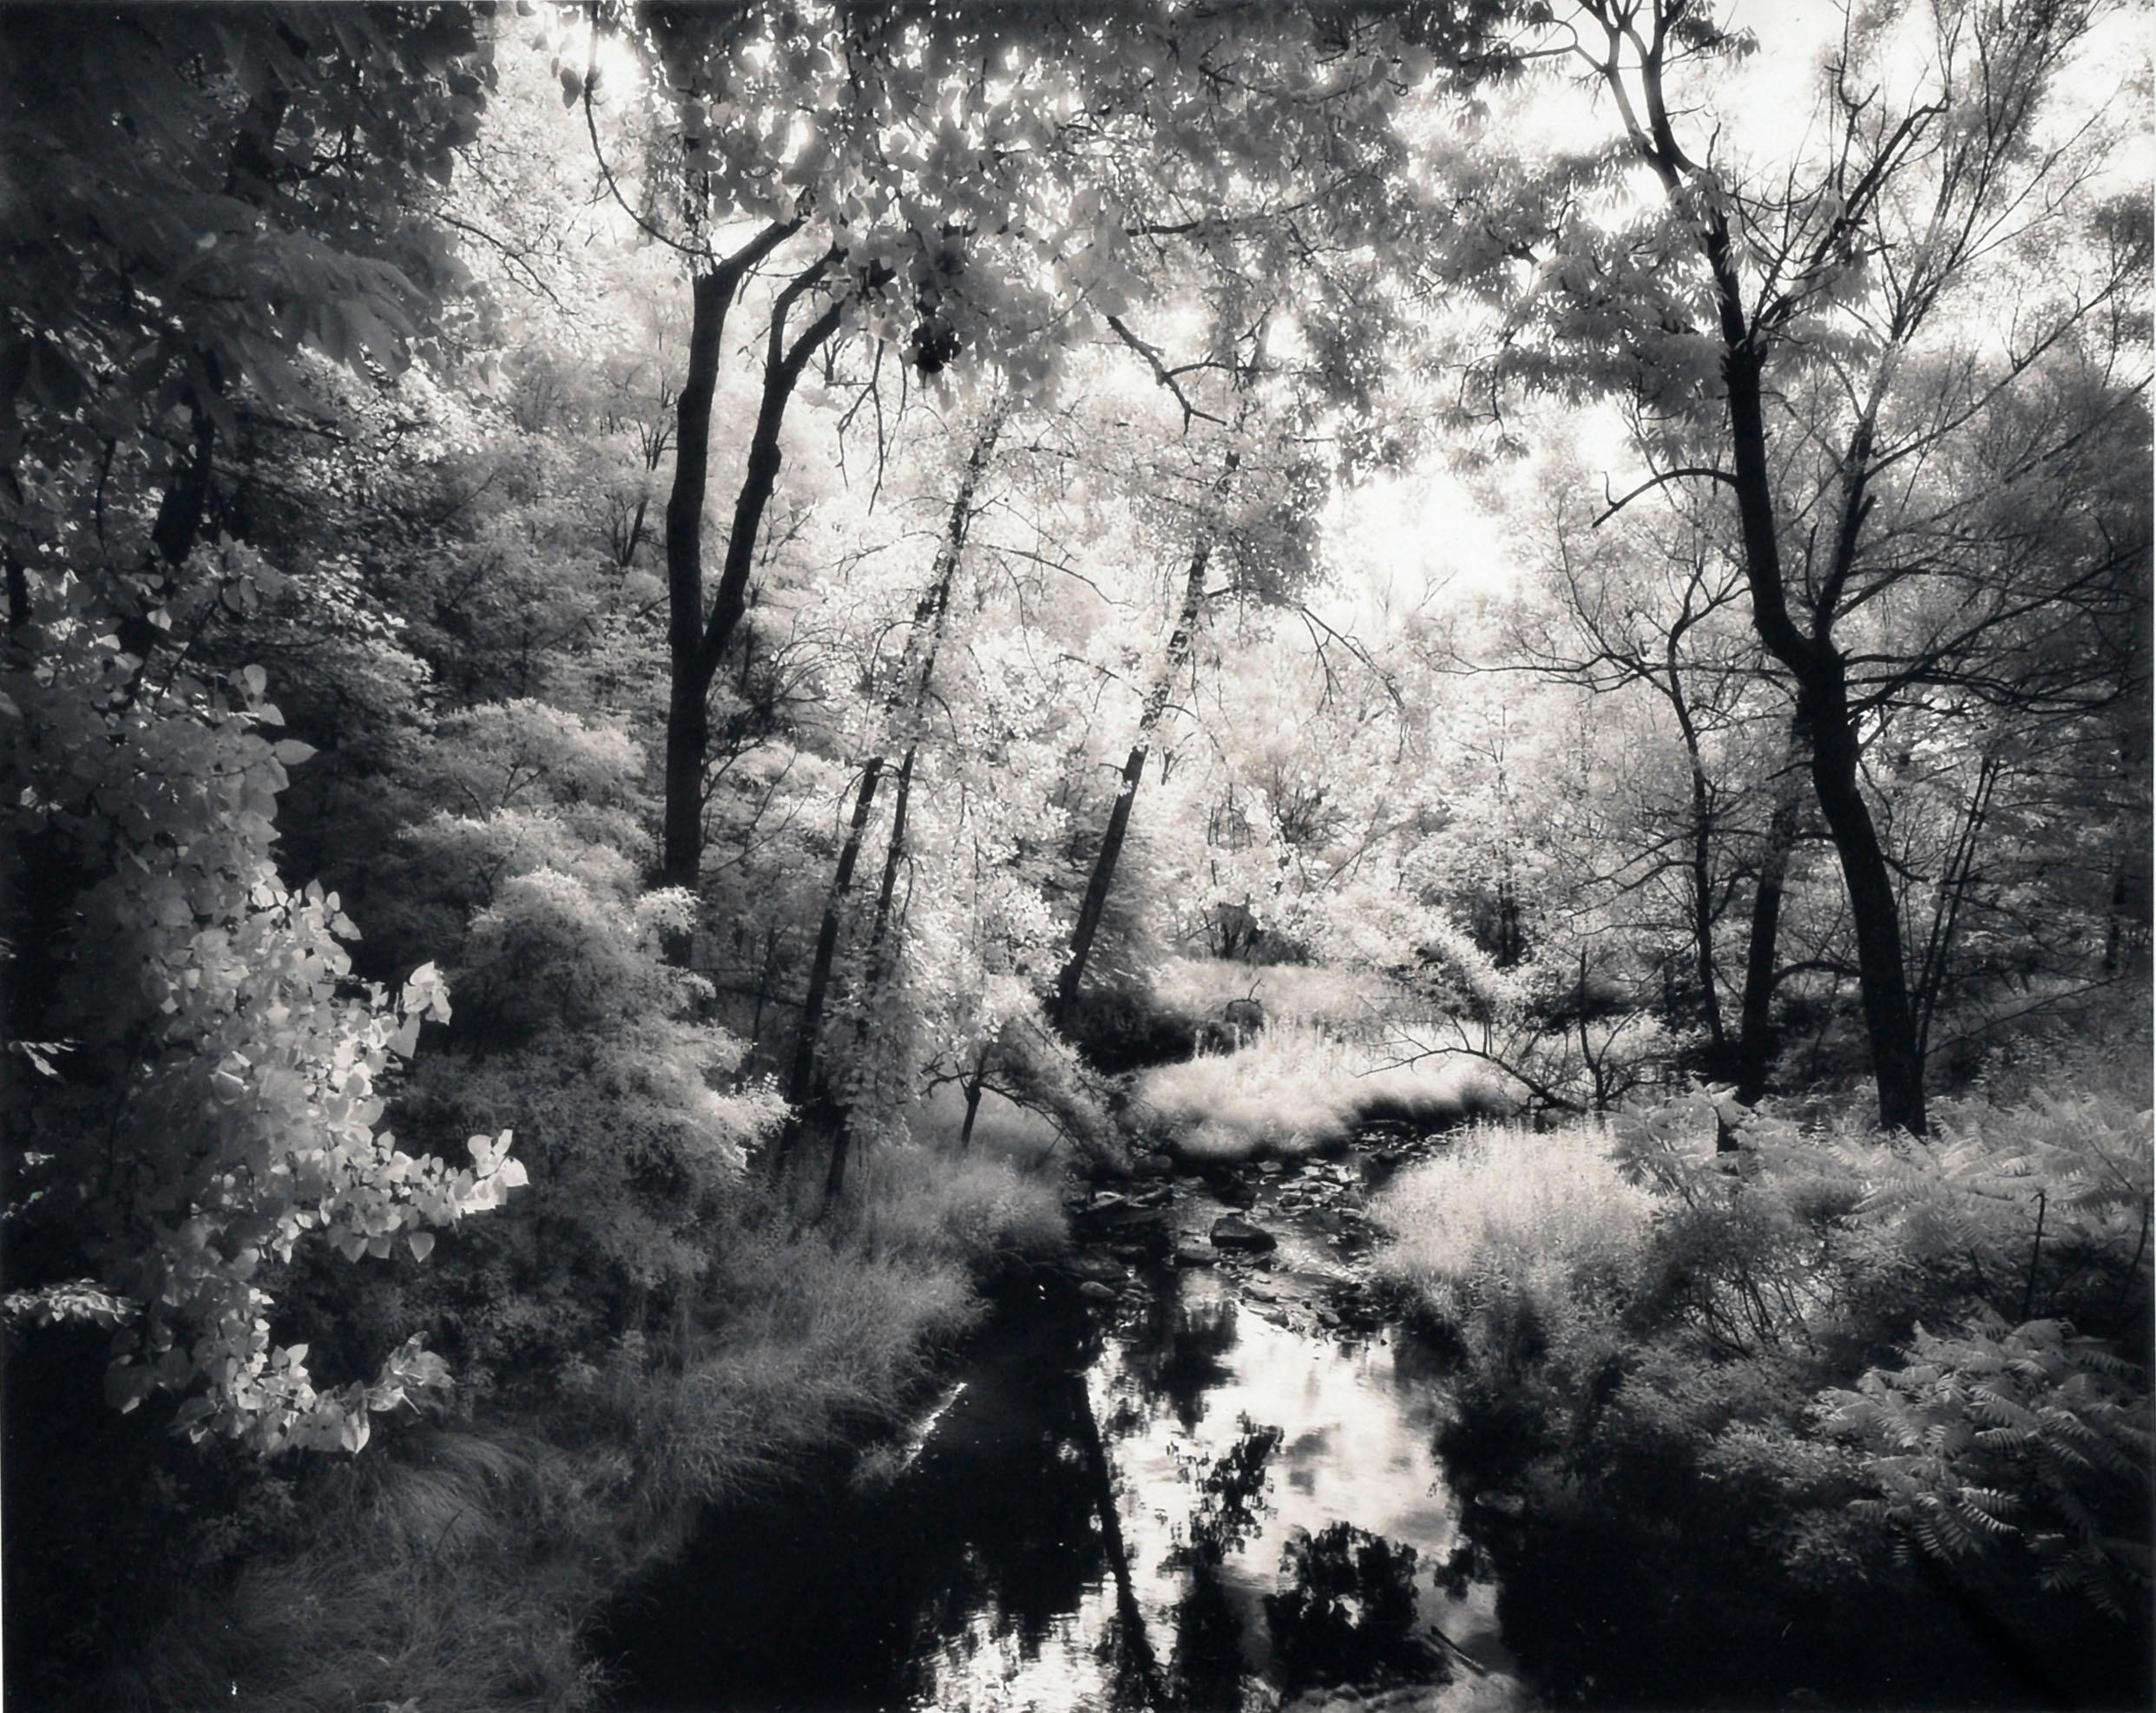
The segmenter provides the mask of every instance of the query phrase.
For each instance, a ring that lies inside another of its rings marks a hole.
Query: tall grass
[[[260,1713],[351,1713],[360,1709],[435,1713],[582,1713],[602,1699],[603,1676],[580,1644],[580,1632],[611,1593],[645,1565],[678,1548],[703,1506],[771,1492],[812,1457],[897,1418],[943,1350],[979,1316],[976,1277],[1016,1260],[1045,1258],[1066,1241],[1055,1182],[994,1157],[956,1158],[912,1146],[870,1157],[854,1220],[841,1231],[796,1232],[769,1218],[746,1220],[726,1234],[721,1284],[708,1309],[662,1361],[634,1334],[549,1399],[499,1401],[488,1420],[392,1432],[359,1459],[310,1468],[294,1536],[251,1559],[233,1579],[194,1589],[141,1654],[86,1688],[80,1705],[129,1710],[245,1707]]]
[[[1585,1123],[1540,1134],[1517,1126],[1482,1126],[1464,1133],[1443,1155],[1404,1171],[1373,1203],[1372,1214],[1397,1239],[1378,1258],[1381,1275],[1416,1292],[1442,1318],[1456,1320],[1469,1298],[1506,1291],[1556,1292],[1627,1270],[1636,1255],[1655,1204],[1648,1191],[1626,1180],[1611,1154],[1611,1137],[1602,1126]]]
[[[1431,1128],[1504,1110],[1509,1097],[1487,1067],[1463,1055],[1434,1055],[1401,1063],[1381,1044],[1351,1040],[1311,1022],[1274,1021],[1237,1050],[1155,1067],[1141,1075],[1135,1092],[1148,1118],[1166,1130],[1175,1151],[1193,1160],[1232,1160],[1259,1156],[1294,1157],[1337,1146],[1348,1140],[1358,1126],[1383,1118]]]
[[[486,1713],[500,1708],[572,1713],[595,1703],[601,1679],[577,1644],[581,1616],[625,1561],[625,1539],[614,1528],[610,1493],[623,1473],[621,1460],[501,1428],[431,1430],[406,1434],[385,1453],[320,1471],[305,1506],[309,1536],[297,1547],[250,1560],[228,1585],[198,1588],[183,1599],[148,1651],[89,1689],[81,1704],[128,1710],[242,1707],[270,1713],[346,1713],[354,1709],[417,1707],[428,1713]]]
[[[956,1158],[918,1145],[889,1149],[870,1158],[864,1174],[860,1236],[871,1255],[956,1262],[972,1269],[989,1263],[1038,1263],[1061,1250],[1068,1235],[1056,1180],[992,1152],[996,1139],[982,1137],[976,1126],[976,1152]]]

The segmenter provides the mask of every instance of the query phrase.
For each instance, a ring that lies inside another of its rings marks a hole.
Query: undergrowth
[[[1489,1068],[1463,1056],[1434,1055],[1403,1063],[1381,1042],[1353,1040],[1311,1022],[1273,1021],[1232,1052],[1197,1055],[1144,1072],[1135,1084],[1140,1115],[1161,1131],[1176,1152],[1191,1159],[1210,1161],[1303,1155],[1343,1145],[1360,1126],[1384,1120],[1428,1131],[1509,1109],[1509,1097]]]
[[[838,1229],[805,1231],[743,1209],[726,1235],[719,1274],[689,1323],[661,1340],[628,1332],[601,1359],[565,1364],[541,1392],[504,1382],[461,1417],[407,1422],[358,1460],[273,1466],[268,1480],[282,1496],[219,1574],[195,1568],[154,1631],[82,1683],[45,1687],[43,1705],[149,1710],[238,1705],[267,1713],[348,1713],[356,1707],[427,1713],[574,1713],[601,1701],[604,1675],[582,1646],[582,1631],[602,1603],[643,1565],[679,1547],[703,1508],[770,1493],[821,1452],[871,1434],[898,1417],[949,1343],[977,1319],[976,1279],[1001,1268],[1046,1259],[1062,1246],[1062,1212],[1053,1183],[996,1158],[963,1158],[901,1146],[871,1158],[872,1195]],[[202,1555],[199,1540],[165,1540],[168,1556]]]
[[[1718,1155],[1712,1106],[1701,1096],[1553,1135],[1488,1128],[1399,1178],[1373,1210],[1397,1238],[1381,1264],[1456,1362],[1444,1449],[1463,1486],[1493,1497],[1469,1508],[1463,1562],[1493,1559],[1504,1579],[1514,1645],[1559,1696],[1651,1705],[1677,1687],[1715,1706],[1773,1703],[1801,1688],[1855,1706],[2141,1705],[2149,1694],[2151,1116],[2145,1099],[2113,1089],[2065,1098],[2018,1089],[2014,1105],[1942,1101],[1929,1141],[1738,1110],[1739,1147]]]

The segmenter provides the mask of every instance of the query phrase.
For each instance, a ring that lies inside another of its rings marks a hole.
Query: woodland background
[[[1932,1670],[1971,1608],[2089,1698],[2141,1681],[2148,1608],[2150,355],[2146,13],[2136,7],[1957,0],[1732,19],[1677,0],[1390,6],[228,8],[6,9],[0,374],[4,636],[8,1695],[19,1706],[577,1707],[601,1691],[579,1626],[702,1505],[758,1492],[887,1424],[1002,1282],[1063,1251],[1062,1173],[1121,1172],[1134,1136],[1206,1161],[1329,1146],[1365,1122],[1489,1120],[1390,1203],[1399,1300],[1458,1364],[1461,1459],[1495,1459],[1537,1494],[1538,1549],[1723,1582],[1732,1651],[1798,1607]]]

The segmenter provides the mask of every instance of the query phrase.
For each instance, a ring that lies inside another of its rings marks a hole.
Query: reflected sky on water
[[[1512,1698],[1443,1647],[1432,1626],[1481,1665],[1507,1670],[1489,1585],[1441,1591],[1435,1575],[1456,1546],[1456,1508],[1431,1451],[1437,1390],[1409,1348],[1384,1336],[1349,1344],[1270,1322],[1216,1274],[1174,1273],[1106,1332],[1051,1303],[986,1343],[889,1481],[867,1493],[837,1487],[714,1524],[613,1626],[624,1673],[619,1706],[639,1709],[938,1710],[938,1713],[1091,1713],[1147,1708],[1250,1713],[1336,1682],[1446,1683],[1429,1708],[1506,1706]]]

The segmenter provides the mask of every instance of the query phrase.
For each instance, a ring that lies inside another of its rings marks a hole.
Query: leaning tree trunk
[[[905,859],[906,827],[911,780],[918,746],[909,745],[895,778],[891,829],[864,963],[866,976],[863,990],[863,1006],[856,1025],[856,1054],[866,1047],[870,1034],[870,1007],[883,991],[891,971],[890,934],[897,876]],[[830,1207],[840,1194],[854,1138],[853,1106],[848,1101],[839,1108],[826,1175],[824,1206]]]
[[[992,1040],[983,1043],[971,1072],[963,1080],[964,1103],[963,1114],[957,1140],[958,1152],[963,1152],[970,1150],[985,1082],[985,1077],[993,1048]]]
[[[1050,1014],[1058,1029],[1068,1035],[1075,1015],[1078,997],[1126,839],[1131,813],[1154,735],[1164,716],[1175,681],[1190,659],[1204,601],[1205,584],[1213,545],[1213,526],[1210,519],[1201,519],[1166,660],[1142,701],[1137,732],[1123,768],[1118,789],[1073,929],[1069,949],[1051,1001]],[[1216,502],[1225,497],[1239,463],[1239,453],[1231,450],[1213,488]]]
[[[845,910],[862,842],[886,764],[881,753],[864,763],[849,830],[826,897],[786,1090],[792,1112],[771,1157],[774,1175],[781,1172],[818,1094],[818,1048]],[[952,508],[933,578],[917,606],[900,669],[886,707],[887,718],[904,712],[917,724],[925,705],[947,620],[951,590],[960,562],[980,481],[989,465],[1008,407],[999,401],[981,429]],[[845,1157],[835,1144],[832,1172],[842,1180]],[[905,784],[910,787],[912,757],[910,746],[904,762]]]

